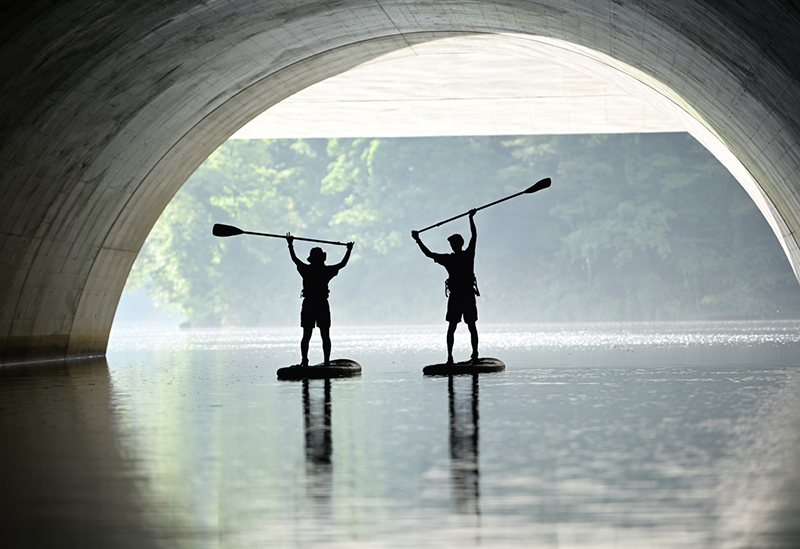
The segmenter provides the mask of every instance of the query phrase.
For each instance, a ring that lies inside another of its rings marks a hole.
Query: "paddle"
[[[213,236],[224,237],[236,236],[244,234],[250,235],[271,237],[285,239],[286,235],[275,234],[245,231],[237,227],[224,224],[214,224],[212,231]],[[347,246],[347,244],[340,242],[298,237],[293,237],[294,240],[318,243],[336,245]]]
[[[545,178],[528,188],[522,191],[490,203],[474,209],[476,211],[481,210],[524,194],[532,194],[540,190],[547,188],[551,185],[551,178]],[[447,223],[465,216],[469,215],[469,212],[465,212],[420,230],[416,233],[421,233],[430,229],[435,228]]]

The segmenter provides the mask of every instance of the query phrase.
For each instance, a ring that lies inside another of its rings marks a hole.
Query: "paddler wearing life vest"
[[[467,325],[471,336],[472,354],[471,359],[473,363],[479,363],[478,346],[479,341],[476,323],[478,318],[476,302],[476,296],[480,295],[477,286],[474,270],[474,262],[477,234],[474,218],[477,210],[473,209],[469,211],[469,218],[471,237],[467,248],[463,250],[464,240],[460,234],[454,234],[448,238],[453,253],[443,254],[431,252],[421,240],[418,231],[412,231],[411,235],[425,255],[446,268],[448,276],[445,285],[445,293],[448,297],[446,320],[448,322],[447,339],[448,364],[454,363],[452,353],[456,328],[462,318]]]
[[[348,263],[354,243],[349,241],[346,245],[347,249],[341,262],[334,265],[325,265],[326,254],[319,246],[311,249],[308,258],[308,264],[297,258],[293,245],[294,237],[287,232],[286,238],[291,258],[303,280],[301,316],[301,326],[303,330],[303,335],[301,341],[301,367],[308,367],[308,352],[310,340],[315,326],[319,327],[322,343],[324,359],[324,366],[330,366],[331,343],[330,336],[331,317],[328,299],[329,293],[328,284]]]

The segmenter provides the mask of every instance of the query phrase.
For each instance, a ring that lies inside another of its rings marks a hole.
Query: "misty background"
[[[213,223],[228,223],[246,230],[356,242],[350,264],[330,283],[333,325],[427,323],[444,322],[446,271],[422,255],[409,235],[412,231],[522,190],[545,177],[552,177],[552,187],[533,195],[526,195],[477,213],[476,273],[481,293],[478,304],[481,323],[534,322],[767,319],[800,317],[800,289],[777,239],[750,198],[723,166],[687,133],[636,134],[503,137],[422,137],[418,138],[229,140],[207,159],[173,199],[151,232],[132,270],[117,316],[117,324],[186,318],[192,326],[290,326],[299,324],[301,280],[288,256],[285,240],[250,236],[217,238],[210,235]],[[469,239],[466,217],[421,235],[432,251],[450,252],[446,237],[457,231]],[[344,247],[324,246],[330,264],[340,261]],[[295,242],[299,258],[305,259],[313,244]],[[144,293],[158,306],[153,310]]]

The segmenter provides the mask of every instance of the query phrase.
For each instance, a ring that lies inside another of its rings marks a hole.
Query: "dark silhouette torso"
[[[433,260],[437,263],[445,267],[448,273],[447,287],[451,296],[465,296],[474,295],[474,282],[475,278],[474,271],[475,247],[473,244],[462,251],[448,254],[433,254]]]
[[[297,269],[303,280],[303,284],[302,297],[308,300],[317,301],[327,300],[329,293],[329,281],[339,273],[340,267],[333,265],[325,265],[301,263],[297,265]]]

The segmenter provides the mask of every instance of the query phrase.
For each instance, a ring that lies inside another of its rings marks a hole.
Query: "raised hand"
[[[350,251],[351,251],[354,245],[354,242],[351,241],[351,242],[346,243],[347,250]]]
[[[294,237],[288,232],[286,234],[286,239],[289,246],[293,246]]]

